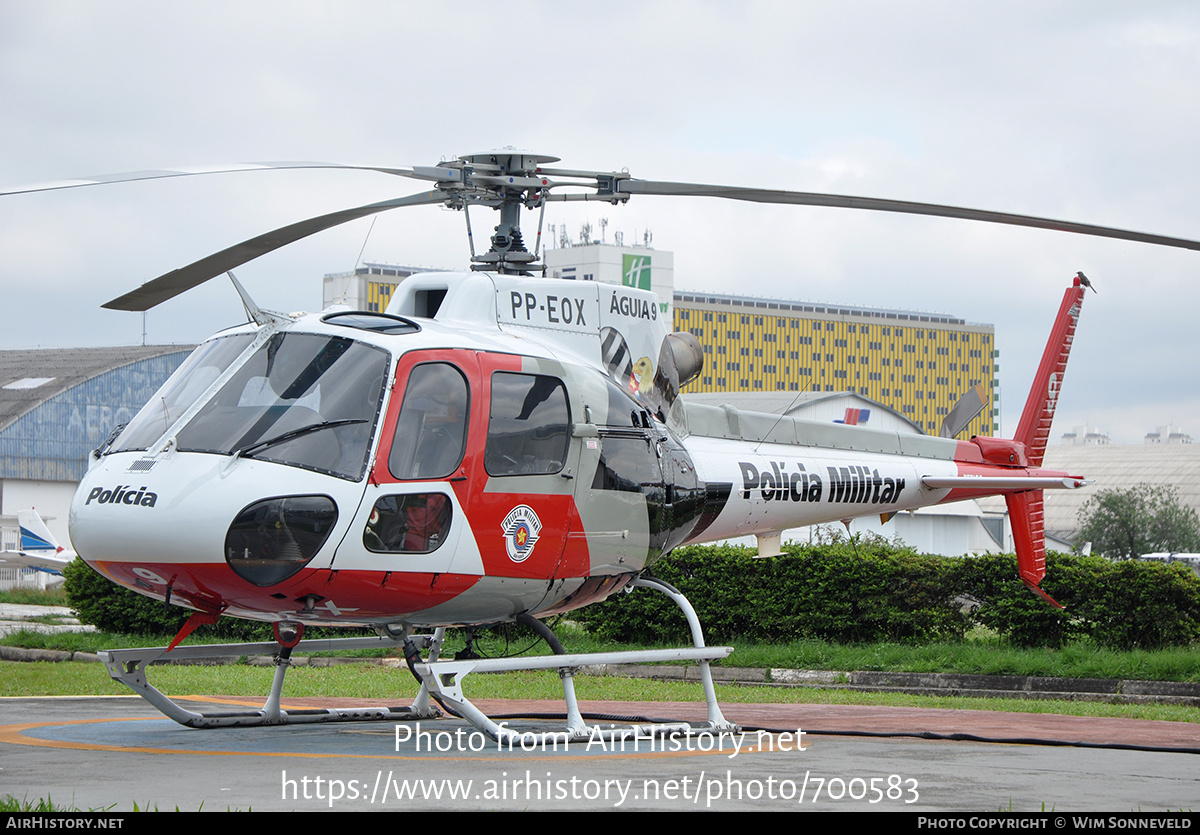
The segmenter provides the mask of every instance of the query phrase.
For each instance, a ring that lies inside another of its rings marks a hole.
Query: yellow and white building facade
[[[943,418],[966,391],[981,385],[985,408],[969,425],[963,436],[994,434],[998,429],[999,404],[998,365],[993,325],[969,323],[946,315],[683,291],[674,292],[673,330],[690,332],[700,341],[705,353],[705,367],[700,377],[685,388],[685,392],[761,392],[844,391],[857,393],[892,408],[930,434],[937,435]]]

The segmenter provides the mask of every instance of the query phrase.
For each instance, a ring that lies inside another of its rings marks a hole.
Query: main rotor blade
[[[431,179],[427,176],[421,176],[409,168],[354,165],[320,162],[262,162],[168,170],[149,170],[92,176],[74,179],[22,185],[0,189],[0,196],[134,181],[248,171],[294,169],[340,169],[363,170],[422,179]]]
[[[440,203],[446,200],[446,194],[435,190],[345,210],[301,221],[255,237],[147,282],[139,288],[101,305],[108,309],[135,311],[145,311],[208,280],[262,255],[321,231],[365,216],[400,207]]]
[[[761,203],[804,205],[858,209],[946,217],[1071,232],[1087,235],[1120,239],[1200,251],[1200,241],[1191,240],[1093,225],[1007,213],[922,203],[853,196],[713,185],[663,182],[629,179],[618,181],[618,191],[623,193],[680,196],[707,196]]]

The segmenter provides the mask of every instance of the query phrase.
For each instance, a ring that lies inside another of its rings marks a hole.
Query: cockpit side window
[[[394,477],[402,480],[443,478],[453,473],[462,461],[466,443],[469,408],[469,393],[467,381],[459,369],[449,363],[426,363],[415,366],[409,375],[388,461],[389,470]]]
[[[386,496],[377,500],[363,534],[363,543],[368,550],[378,553],[404,553],[425,554],[437,550],[446,540],[452,520],[452,506],[448,496],[438,493]]]
[[[491,404],[485,455],[485,468],[491,476],[550,474],[561,471],[565,463],[568,449],[570,417],[566,391],[561,380],[550,376],[497,372],[491,377]]]

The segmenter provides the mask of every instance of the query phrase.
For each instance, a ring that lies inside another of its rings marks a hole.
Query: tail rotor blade
[[[973,387],[956,402],[941,424],[940,437],[947,438],[954,438],[965,429],[983,410],[988,402],[987,396],[982,383]]]

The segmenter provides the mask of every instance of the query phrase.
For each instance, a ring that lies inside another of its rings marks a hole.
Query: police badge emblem
[[[533,509],[526,505],[519,505],[511,510],[501,524],[505,535],[505,543],[508,555],[514,562],[523,562],[530,555],[539,536],[542,525]]]

